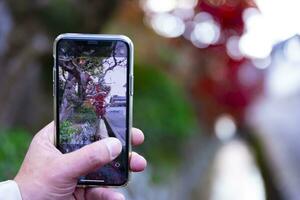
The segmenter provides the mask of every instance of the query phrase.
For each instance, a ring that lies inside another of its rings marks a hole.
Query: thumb
[[[110,162],[114,160],[120,153],[122,149],[121,142],[115,138],[111,137],[107,138],[101,140],[85,146],[73,152],[62,155],[62,159],[60,162],[61,167],[61,171],[65,177],[72,178],[77,178],[81,176],[85,175]]]

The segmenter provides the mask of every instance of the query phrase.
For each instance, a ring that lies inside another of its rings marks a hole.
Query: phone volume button
[[[130,75],[129,84],[129,92],[132,97],[133,95],[133,89],[134,91],[133,82],[134,80],[133,75]]]
[[[53,77],[52,86],[53,86],[52,89],[53,93],[52,91],[54,97],[55,95],[55,87],[56,83],[55,85],[56,79],[56,70],[54,66],[53,71],[53,75],[52,79]]]
[[[56,73],[55,68],[53,68],[53,70],[52,79],[54,84],[55,78],[55,71]]]

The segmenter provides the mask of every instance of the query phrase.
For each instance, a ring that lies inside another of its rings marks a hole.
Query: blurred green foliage
[[[154,180],[160,180],[178,166],[181,157],[180,155],[183,149],[185,142],[191,134],[199,133],[199,129],[197,127],[196,116],[192,109],[192,105],[190,104],[182,87],[160,70],[152,67],[141,67],[137,66],[135,69],[135,80],[134,113],[134,117],[133,121],[135,126],[142,129],[145,134],[145,143],[141,148],[146,157],[152,165],[151,166],[155,169]]]
[[[28,133],[25,131],[21,129],[11,129],[7,130],[0,130],[0,181],[14,178],[23,160],[29,146],[32,136]]]
[[[80,24],[82,24],[82,20],[83,16],[81,16],[80,12],[77,7],[73,5],[70,1],[62,0],[51,0],[53,1],[49,1],[49,5],[44,9],[40,10],[40,15],[43,21],[50,31],[56,35],[65,32],[79,31],[80,29],[79,23]]]

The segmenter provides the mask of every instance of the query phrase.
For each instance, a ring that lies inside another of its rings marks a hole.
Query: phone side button
[[[130,75],[129,84],[129,92],[132,97],[133,95],[133,94],[134,86],[133,88],[134,79],[133,75]]]
[[[52,93],[54,98],[55,94],[55,90],[54,83],[52,84],[53,88],[52,86],[53,89],[52,90],[53,92]]]
[[[53,79],[52,84],[53,88],[52,86],[53,90],[52,88],[53,93],[52,91],[54,97],[55,95],[55,88],[56,74],[56,70],[57,69],[53,68],[53,75],[52,79],[53,77],[52,81]]]
[[[56,75],[56,70],[54,66],[52,72],[53,72],[52,77],[53,83],[54,83]]]

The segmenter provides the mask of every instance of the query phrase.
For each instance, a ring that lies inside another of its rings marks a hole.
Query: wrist
[[[20,195],[22,200],[29,200],[33,198],[30,198],[28,188],[26,186],[26,181],[24,181],[20,179],[17,176],[14,180],[14,181],[18,187]]]

